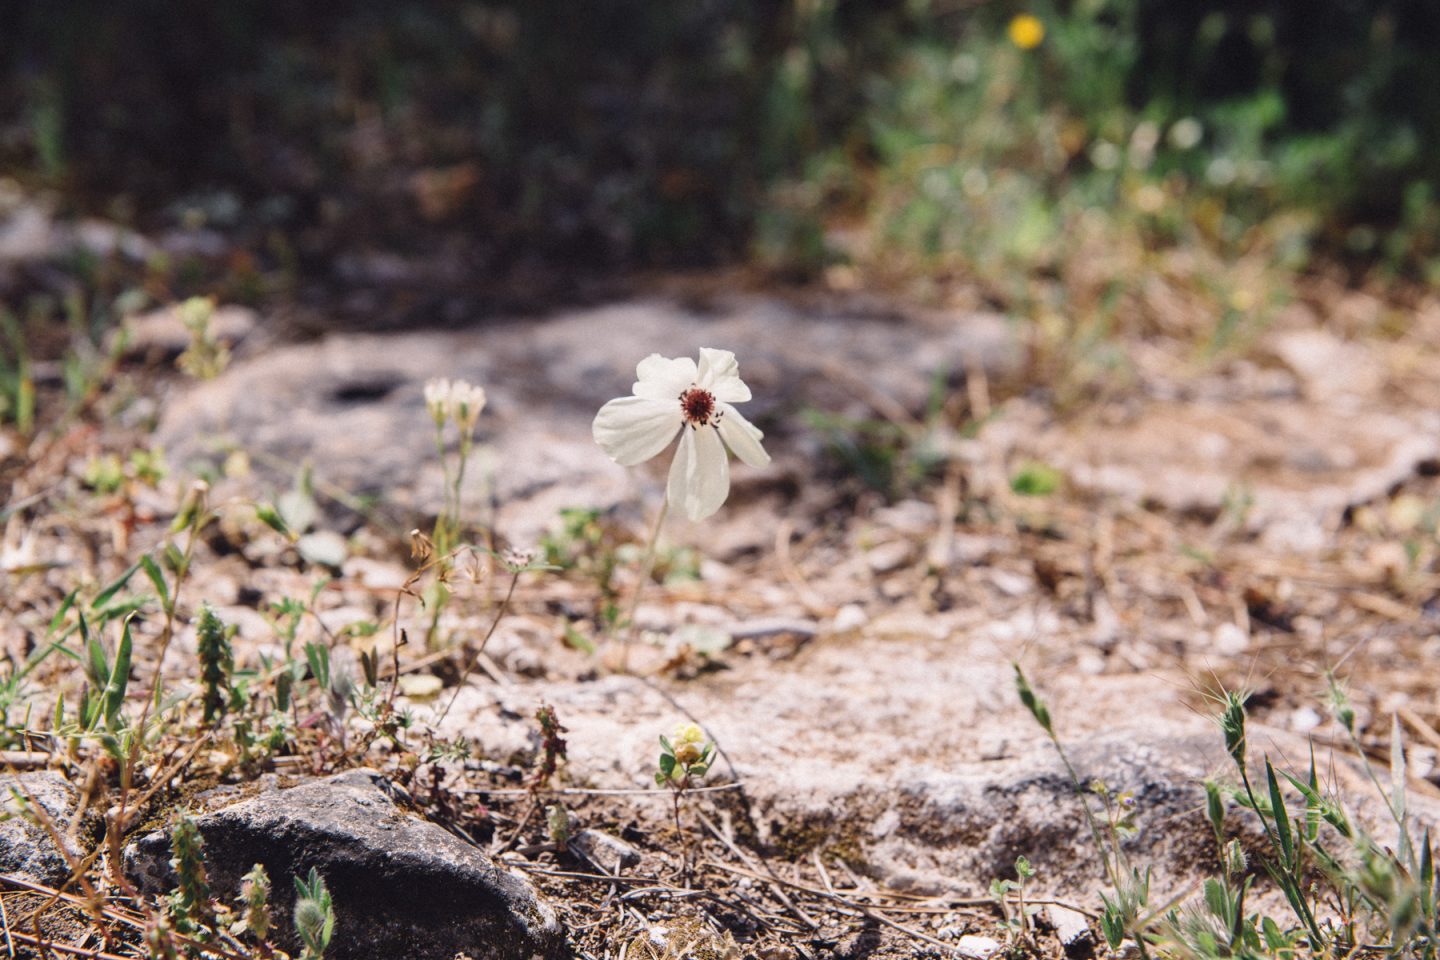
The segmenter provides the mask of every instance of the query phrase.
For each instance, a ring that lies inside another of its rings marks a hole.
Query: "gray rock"
[[[243,874],[256,862],[264,864],[271,878],[277,917],[288,917],[294,901],[292,877],[316,868],[332,891],[337,919],[335,940],[327,956],[337,960],[383,957],[448,960],[462,951],[476,960],[526,960],[564,956],[564,935],[554,913],[526,879],[496,864],[484,853],[423,818],[408,805],[406,796],[373,770],[355,770],[286,790],[270,790],[196,818],[205,842],[209,882],[218,896],[235,897]],[[126,847],[126,873],[148,893],[170,890],[174,882],[168,833],[155,831]],[[288,948],[296,945],[286,923],[279,936]]]
[[[640,863],[642,856],[639,850],[619,838],[598,830],[585,829],[576,833],[568,842],[571,852],[583,858],[607,874],[618,875],[622,870],[634,867]]]
[[[983,367],[998,376],[1021,356],[1003,317],[976,315],[900,319],[861,315],[815,316],[775,301],[740,300],[708,316],[665,301],[637,301],[563,314],[541,321],[462,332],[331,336],[321,341],[275,349],[249,361],[238,361],[211,383],[181,386],[165,403],[157,438],[176,463],[211,455],[217,437],[292,463],[313,462],[317,477],[359,494],[380,494],[414,526],[418,512],[439,510],[444,488],[422,390],[430,377],[461,378],[485,387],[489,402],[477,426],[477,458],[467,474],[466,502],[476,510],[494,494],[502,532],[522,544],[539,536],[562,507],[610,507],[636,494],[637,483],[595,447],[589,426],[601,403],[629,392],[637,362],[650,353],[694,357],[700,345],[734,349],[755,397],[742,412],[777,435],[807,406],[872,415],[875,405],[923,411],[934,374]],[[777,463],[760,474],[736,465],[734,485],[783,483],[788,471],[804,476],[797,453],[776,442]],[[294,477],[257,456],[256,469],[273,489],[286,489]]]
[[[1074,787],[1051,744],[1017,700],[1009,657],[1014,638],[1063,628],[1025,616],[1011,623],[955,611],[883,632],[881,619],[852,634],[822,634],[782,669],[766,658],[734,658],[723,672],[686,684],[613,676],[574,681],[559,678],[463,688],[440,734],[471,738],[481,756],[504,756],[532,748],[527,718],[541,701],[552,705],[568,726],[568,775],[596,787],[642,787],[653,774],[655,738],[684,720],[667,693],[703,721],[725,752],[706,781],[741,780],[756,840],[782,858],[807,859],[813,851],[841,853],[861,873],[889,887],[981,896],[995,877],[1012,876],[1016,856],[1025,855],[1036,867],[1035,893],[1086,899],[1104,886],[1101,865]],[[1058,675],[1036,677],[1082,783],[1096,779],[1135,798],[1138,833],[1125,841],[1132,862],[1154,867],[1156,901],[1180,892],[1215,868],[1215,845],[1204,815],[1204,778],[1234,776],[1219,731],[1184,701],[1181,682],[1157,684],[1153,677]],[[1336,789],[1385,843],[1394,836],[1364,779],[1344,758],[1319,753]],[[1255,723],[1248,732],[1254,763],[1268,754],[1290,769],[1309,758],[1305,739]],[[1412,795],[1413,815],[1434,822],[1440,805]],[[1237,809],[1229,817],[1234,828],[1259,836],[1255,817]]]
[[[76,803],[76,790],[62,775],[54,771],[40,771],[11,775],[0,775],[0,873],[14,874],[42,884],[59,885],[70,876],[71,871],[66,859],[49,831],[24,809],[32,801],[48,817],[72,858],[77,860],[84,855],[70,822]]]

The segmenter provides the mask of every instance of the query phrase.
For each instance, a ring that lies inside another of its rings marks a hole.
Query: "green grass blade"
[[[91,610],[97,610],[104,606],[122,589],[126,586],[136,571],[140,569],[140,563],[136,562],[132,565],[98,594],[91,603]]]
[[[1310,760],[1307,779],[1310,790],[1305,794],[1306,812],[1304,834],[1306,842],[1313,845],[1318,838],[1322,814],[1323,805],[1318,794],[1318,782],[1313,741],[1310,746]]]
[[[1284,865],[1287,872],[1292,871],[1296,863],[1293,833],[1289,817],[1274,769],[1268,758],[1265,765],[1266,769],[1270,801],[1279,841],[1284,859]]]
[[[1428,827],[1423,837],[1419,869],[1420,895],[1422,909],[1429,924],[1433,929],[1437,922],[1437,899],[1440,899],[1440,890],[1437,890],[1435,880],[1434,857],[1430,831]]]
[[[1241,883],[1240,889],[1236,895],[1233,908],[1234,912],[1230,934],[1230,940],[1232,947],[1242,944],[1244,940],[1245,924],[1244,902],[1253,878],[1248,876]]]
[[[64,623],[65,616],[74,605],[78,594],[78,589],[71,591],[64,599],[50,622],[47,632],[47,636],[53,636]]]
[[[1398,715],[1392,714],[1392,723],[1390,753],[1391,783],[1392,795],[1390,799],[1392,811],[1397,820],[1403,822],[1406,815],[1406,781],[1407,771],[1402,732]]]
[[[171,611],[171,603],[169,590],[162,571],[151,555],[147,554],[140,558],[139,562],[146,575],[154,587],[165,611]]]
[[[1344,837],[1348,839],[1354,839],[1355,833],[1344,812],[1339,806],[1320,795],[1313,782],[1308,784],[1285,771],[1279,771],[1281,775],[1305,797],[1308,806],[1314,803],[1317,814]]]
[[[65,649],[62,643],[57,640],[38,648],[28,657],[19,671],[14,675],[15,679],[22,679],[28,675],[52,654]]]
[[[322,689],[328,689],[330,684],[330,666],[328,649],[316,643],[306,643],[304,652],[311,674]]]
[[[91,684],[98,690],[104,690],[109,683],[110,669],[106,655],[98,636],[90,632],[83,614],[79,617],[79,629],[88,657],[87,671]]]
[[[123,705],[128,684],[132,650],[131,622],[127,619],[123,627],[121,640],[117,649],[115,664],[110,673],[109,682],[105,688],[104,699],[104,713],[107,724],[113,730],[116,726],[120,711]]]

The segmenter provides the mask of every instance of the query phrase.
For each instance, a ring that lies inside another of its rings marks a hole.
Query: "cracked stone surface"
[[[889,887],[905,891],[983,896],[991,878],[1011,875],[1016,856],[1026,855],[1040,870],[1038,888],[1074,895],[1100,885],[1099,862],[1069,778],[1050,743],[1015,699],[1010,662],[1014,642],[982,627],[956,627],[942,633],[821,634],[791,662],[744,662],[698,683],[675,684],[614,675],[586,682],[538,682],[464,690],[443,728],[473,738],[484,755],[506,757],[534,752],[532,715],[540,701],[552,705],[568,728],[570,781],[605,788],[644,786],[654,770],[657,737],[685,720],[676,703],[701,720],[726,752],[711,777],[716,783],[740,781],[759,840],[790,856],[830,852]],[[1060,677],[1045,695],[1081,781],[1101,780],[1115,792],[1128,791],[1137,798],[1139,833],[1126,846],[1137,862],[1161,864],[1156,887],[1176,891],[1213,868],[1213,838],[1202,816],[1204,778],[1236,779],[1217,726],[1184,702],[1184,677],[1149,677]],[[1303,736],[1257,725],[1250,731],[1251,755],[1303,770],[1309,749]],[[1380,837],[1394,840],[1362,774],[1338,754],[1333,767],[1337,785],[1358,802]],[[1420,795],[1411,810],[1428,821],[1440,817],[1440,802]],[[1254,820],[1235,808],[1233,821],[1260,837]],[[1332,756],[1322,750],[1319,763],[1331,770]]]

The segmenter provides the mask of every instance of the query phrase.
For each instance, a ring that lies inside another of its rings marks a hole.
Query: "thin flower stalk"
[[[641,595],[653,569],[660,533],[672,503],[693,523],[711,516],[723,505],[730,488],[728,453],[757,468],[769,464],[770,457],[761,444],[764,434],[741,415],[734,405],[751,399],[751,390],[738,375],[738,361],[730,351],[701,347],[698,362],[686,357],[672,359],[653,354],[638,363],[631,396],[613,399],[602,406],[592,425],[592,436],[610,458],[622,466],[635,466],[660,454],[679,438],[668,474],[664,497],[642,563],[641,579],[631,600],[622,647],[620,669],[628,669],[628,654]]]

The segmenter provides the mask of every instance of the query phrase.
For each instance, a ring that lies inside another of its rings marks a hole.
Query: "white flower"
[[[694,522],[714,514],[727,498],[730,480],[726,446],[744,462],[754,467],[769,464],[770,458],[761,445],[762,432],[743,418],[731,404],[750,400],[751,392],[738,375],[738,365],[733,352],[701,347],[699,365],[688,358],[669,359],[654,353],[639,363],[632,396],[611,400],[599,410],[592,427],[594,439],[614,461],[624,466],[633,466],[660,454],[680,431],[681,439],[669,472],[667,499]]]
[[[482,387],[472,385],[464,381],[455,381],[451,386],[451,390],[449,403],[451,415],[466,436],[473,434],[476,423],[487,402],[486,393]]]
[[[464,435],[473,433],[476,422],[486,403],[485,389],[462,380],[451,381],[441,378],[428,381],[424,388],[424,396],[427,409],[438,427],[442,427],[447,419],[453,419]]]
[[[436,423],[437,427],[443,426],[448,416],[449,397],[451,388],[449,379],[440,378],[428,381],[424,388],[424,397],[427,410]]]

